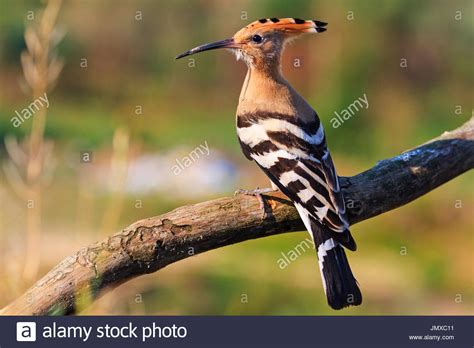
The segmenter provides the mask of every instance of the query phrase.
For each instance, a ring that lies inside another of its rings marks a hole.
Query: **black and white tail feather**
[[[254,160],[276,186],[292,200],[315,244],[324,288],[329,305],[335,309],[362,304],[362,296],[355,278],[352,273],[343,247],[356,251],[356,244],[350,233],[346,214],[345,205],[333,163],[326,144],[323,128],[316,114],[314,120],[309,123],[304,123],[295,117],[274,113],[261,113],[237,115],[237,128],[239,140],[243,151],[247,158]]]
[[[331,237],[329,232],[325,231],[325,228],[316,222],[312,221],[311,233],[313,237],[314,242],[317,247],[318,260],[324,289],[327,297],[328,303],[333,309],[340,309],[352,305],[356,306],[362,304],[362,295],[350,267],[343,247]]]

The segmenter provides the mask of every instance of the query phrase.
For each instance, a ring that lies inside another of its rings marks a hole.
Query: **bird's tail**
[[[326,232],[324,231],[324,227],[317,226],[313,223],[312,233],[315,245],[317,249],[318,259],[324,288],[327,298],[328,304],[334,309],[341,309],[350,306],[356,306],[362,304],[362,295],[355,278],[352,273],[343,247]]]

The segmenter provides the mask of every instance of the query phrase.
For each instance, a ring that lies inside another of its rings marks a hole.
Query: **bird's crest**
[[[326,27],[327,23],[316,20],[305,20],[297,18],[264,18],[251,23],[244,28],[246,30],[252,29],[253,30],[257,29],[262,32],[271,31],[281,31],[285,33],[312,33],[316,32],[320,33],[326,31]]]

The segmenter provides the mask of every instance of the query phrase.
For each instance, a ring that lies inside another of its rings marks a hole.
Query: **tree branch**
[[[263,219],[256,197],[240,196],[233,198],[223,198],[178,208],[168,213],[136,222],[118,233],[102,241],[83,248],[75,254],[66,258],[34,285],[24,294],[2,310],[0,314],[18,315],[73,314],[76,310],[76,295],[85,291],[94,299],[104,292],[140,275],[154,272],[172,263],[199,253],[251,239],[289,232],[304,230],[304,226],[292,204],[280,193],[266,195],[266,209],[272,208],[268,218]],[[345,197],[351,224],[367,219],[405,204],[423,195],[444,183],[474,167],[474,117],[464,125],[425,144],[395,157],[378,162],[373,168],[352,177],[341,177],[341,185]]]

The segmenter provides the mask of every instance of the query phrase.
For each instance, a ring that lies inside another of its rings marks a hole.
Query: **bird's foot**
[[[262,210],[262,219],[265,219],[267,217],[267,213],[265,207],[265,202],[262,196],[264,194],[278,191],[277,189],[269,188],[267,188],[261,189],[257,187],[255,190],[248,190],[240,189],[235,191],[234,196],[234,197],[238,195],[247,195],[254,196],[258,199],[259,205],[260,210]],[[275,208],[276,204],[272,201],[269,201],[269,204],[272,209]]]

